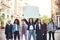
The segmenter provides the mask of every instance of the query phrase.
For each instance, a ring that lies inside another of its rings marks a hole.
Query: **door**
[[[60,17],[58,17],[58,28],[60,28]]]

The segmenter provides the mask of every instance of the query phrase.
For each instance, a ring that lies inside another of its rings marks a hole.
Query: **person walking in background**
[[[38,18],[34,23],[33,18],[29,18],[29,23],[25,18],[24,20],[27,25],[28,25],[28,29],[27,27],[29,33],[28,34],[28,40],[31,40],[31,35],[32,35],[34,40],[36,40],[35,31],[35,25],[38,20]]]
[[[13,39],[12,30],[13,25],[11,24],[11,20],[8,20],[8,24],[7,22],[5,30],[6,40],[12,39],[11,40]]]
[[[43,19],[41,22],[41,26],[43,30],[44,34],[43,32],[43,39],[46,40],[47,40],[47,25]]]
[[[14,36],[14,40],[16,40],[16,39],[18,36],[18,40],[20,40],[20,23],[18,19],[15,19],[13,26],[13,30]]]
[[[54,24],[52,17],[49,21],[48,26],[47,24],[47,28],[49,35],[49,40],[51,40],[51,33],[52,35],[53,40],[55,40],[55,36],[54,36],[56,29],[56,27],[55,22]]]
[[[27,24],[26,26],[25,22],[23,18],[22,20],[21,23],[22,21],[21,28],[22,26],[21,34],[23,40],[23,35],[25,35],[25,40],[27,40]]]
[[[43,32],[41,24],[41,20],[39,19],[36,25],[36,40],[43,40]]]

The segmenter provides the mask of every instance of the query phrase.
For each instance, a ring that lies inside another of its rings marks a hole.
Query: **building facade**
[[[29,0],[28,1],[26,0],[0,0],[0,15],[4,15],[4,19],[3,20],[5,25],[8,19],[12,20],[12,24],[17,17],[20,21],[22,19],[24,15],[23,10],[23,8],[28,6],[32,6],[32,3],[31,5]],[[34,3],[33,7],[35,5]]]
[[[14,20],[14,19],[18,18],[19,20],[22,19],[23,14],[23,10],[22,12],[24,6],[26,6],[28,4],[22,1],[24,0],[0,0],[0,16],[4,14],[4,16],[5,16],[3,20],[5,25],[8,19],[12,20],[12,24]]]
[[[60,0],[50,0],[52,1],[51,4],[51,12],[52,18],[53,18],[55,22],[59,29],[60,27]]]

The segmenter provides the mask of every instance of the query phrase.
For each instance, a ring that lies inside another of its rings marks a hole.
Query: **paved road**
[[[1,30],[0,28],[0,40],[5,40],[4,29]]]
[[[0,40],[5,40],[5,38],[4,29],[0,29]],[[57,30],[55,34],[55,38],[56,40],[60,40],[60,30]],[[48,34],[47,36],[47,40],[49,38]],[[33,38],[31,39],[33,40]]]
[[[57,30],[55,34],[55,40],[60,40],[60,30]],[[49,37],[47,33],[47,35],[47,40]],[[51,39],[52,39],[52,38],[51,37]]]

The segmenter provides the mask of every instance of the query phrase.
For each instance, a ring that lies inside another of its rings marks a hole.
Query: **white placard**
[[[39,18],[40,14],[39,12],[39,8],[34,6],[25,6],[27,7],[23,7],[23,10],[24,18]]]

